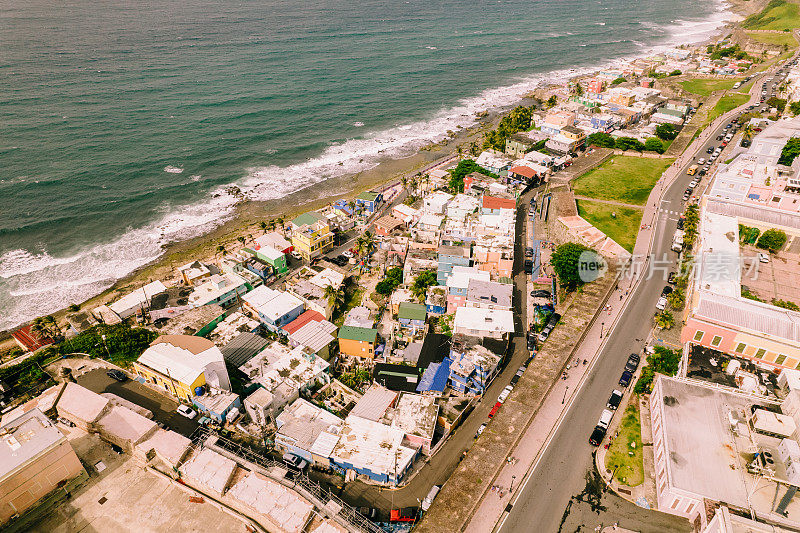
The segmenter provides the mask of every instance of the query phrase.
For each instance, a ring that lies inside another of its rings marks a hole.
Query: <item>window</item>
[[[760,350],[759,348],[754,356],[757,359],[759,359],[763,357],[766,352],[766,350],[762,348]]]
[[[746,348],[747,347],[745,343],[738,343],[734,351],[737,353],[744,353],[744,352]]]
[[[704,332],[699,330],[695,333],[694,337],[694,341],[696,342],[700,342],[702,339],[704,335]]]
[[[712,346],[717,347],[720,345],[722,338],[721,336],[715,336],[712,338],[711,345]]]
[[[775,361],[775,364],[781,365],[786,359],[786,355],[782,354],[779,354]]]

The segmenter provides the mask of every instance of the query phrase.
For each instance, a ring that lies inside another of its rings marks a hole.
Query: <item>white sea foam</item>
[[[34,317],[83,300],[109,287],[116,280],[160,256],[165,244],[199,235],[228,219],[239,199],[228,194],[221,187],[201,203],[180,207],[163,204],[161,220],[142,228],[132,229],[110,242],[86,248],[64,257],[53,257],[45,250],[12,250],[0,256],[0,300],[5,302],[4,313],[0,315],[0,329],[7,329]],[[676,45],[701,41],[709,36],[725,22],[729,15],[721,2],[717,11],[706,21],[677,21],[663,28],[669,37],[664,44],[645,49],[639,48],[630,56],[587,67],[561,70],[524,78],[511,85],[488,89],[474,97],[463,99],[451,108],[438,111],[430,119],[402,125],[329,146],[319,156],[288,167],[268,166],[250,169],[238,185],[248,198],[255,200],[276,199],[334,177],[360,172],[376,166],[382,159],[408,156],[425,144],[443,140],[448,131],[473,126],[477,112],[492,108],[508,108],[543,81],[556,82],[618,64],[628,60],[668,49]],[[184,170],[176,166],[166,166],[164,172],[179,173]]]
[[[364,122],[358,121],[353,123],[353,126],[358,127],[363,127],[365,125]]]

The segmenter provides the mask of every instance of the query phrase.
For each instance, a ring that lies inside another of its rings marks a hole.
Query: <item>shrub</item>
[[[557,275],[562,286],[568,291],[573,291],[584,283],[579,274],[579,263],[580,255],[586,251],[593,251],[592,249],[581,244],[570,242],[558,246],[551,256],[551,263]]]
[[[788,140],[786,144],[783,148],[778,163],[782,165],[791,166],[794,160],[800,153],[800,138],[795,137]]]
[[[648,151],[652,151],[661,154],[665,152],[662,141],[656,137],[651,137],[646,140],[644,147]]]
[[[587,137],[587,145],[592,145],[600,147],[609,148],[615,148],[615,140],[610,134],[602,132],[598,132],[592,134]]]
[[[656,127],[655,132],[658,138],[665,140],[673,140],[678,135],[678,131],[673,124],[662,124]]]
[[[377,283],[375,288],[376,292],[382,295],[387,296],[391,295],[394,291],[403,281],[403,268],[395,267],[388,270],[384,279]]]
[[[629,150],[633,150],[641,152],[645,149],[645,145],[638,140],[634,138],[630,137],[621,137],[616,139],[615,148],[621,150],[625,151]]]
[[[787,241],[787,236],[785,232],[775,229],[769,229],[762,233],[757,242],[757,247],[768,250],[773,253],[777,252]]]

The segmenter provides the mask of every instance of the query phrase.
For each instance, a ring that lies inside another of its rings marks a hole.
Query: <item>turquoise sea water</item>
[[[654,47],[699,40],[725,18],[720,4],[687,0],[631,0],[367,1],[322,0],[307,2],[193,0],[156,2],[110,0],[50,2],[0,0],[0,310],[0,330],[96,294],[135,268],[157,257],[165,243],[202,233],[228,216],[235,199],[219,191],[236,182],[254,199],[273,199],[336,175],[373,166],[380,158],[406,155],[425,142],[440,139],[447,130],[469,125],[475,112],[493,105],[509,105],[521,94],[557,70],[598,66],[614,59],[642,54]]]

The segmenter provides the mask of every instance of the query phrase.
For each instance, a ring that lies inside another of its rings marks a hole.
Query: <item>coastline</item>
[[[461,129],[447,141],[432,145],[431,150],[421,149],[410,155],[396,159],[386,158],[373,167],[360,172],[327,179],[275,200],[244,200],[237,203],[224,222],[204,233],[188,239],[167,243],[158,257],[117,280],[107,289],[81,302],[81,308],[90,309],[107,302],[143,284],[156,279],[175,279],[175,267],[193,259],[212,261],[218,244],[233,245],[238,236],[259,235],[258,221],[283,216],[286,220],[303,212],[321,207],[339,198],[352,196],[364,190],[398,181],[402,175],[414,172],[436,161],[454,154],[457,147],[479,139],[487,128],[494,127],[505,112],[527,100],[525,94],[519,94],[514,102],[487,109],[489,115],[483,119],[477,119],[474,126]],[[668,43],[651,47],[638,53],[610,60],[602,65],[582,67],[537,75],[539,88],[548,86],[548,79],[556,81],[586,77],[607,65],[652,55],[655,49],[673,47],[682,44],[673,40]],[[743,16],[762,8],[767,0],[733,0],[725,3],[725,13]],[[691,43],[699,45],[731,29],[737,22],[729,21],[718,26],[705,39]],[[52,313],[58,319],[66,315],[66,308]],[[713,14],[718,17],[719,10]]]

